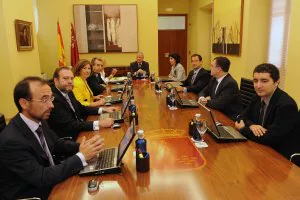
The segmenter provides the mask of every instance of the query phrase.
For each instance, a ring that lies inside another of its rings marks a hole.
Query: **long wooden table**
[[[259,199],[300,199],[300,168],[294,165],[272,149],[268,147],[250,141],[237,143],[216,143],[209,135],[205,134],[204,139],[208,144],[208,148],[198,150],[188,138],[188,121],[197,113],[202,113],[200,109],[195,108],[179,109],[175,111],[171,111],[167,108],[165,99],[166,91],[161,94],[155,94],[153,85],[148,82],[139,80],[134,82],[134,94],[139,116],[138,128],[144,129],[150,156],[150,171],[146,173],[136,172],[133,141],[123,160],[122,173],[118,174],[84,177],[74,176],[57,185],[52,192],[49,199],[174,199]],[[79,142],[82,136],[90,137],[95,134],[99,134],[105,138],[105,145],[109,147],[117,145],[127,129],[129,124],[128,117],[120,129],[102,129],[98,132],[85,132],[80,135]],[[95,193],[88,193],[87,184],[91,178],[97,178],[100,183],[100,189]],[[220,112],[214,111],[215,117],[224,124],[233,125],[233,122]],[[182,94],[183,98],[192,98],[192,94]],[[90,121],[97,116],[90,116]]]

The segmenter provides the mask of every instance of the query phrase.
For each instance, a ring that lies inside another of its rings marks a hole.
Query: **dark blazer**
[[[220,111],[227,115],[229,117],[233,120],[236,120],[237,115],[241,113],[242,109],[242,106],[240,101],[238,84],[237,83],[232,77],[230,74],[227,74],[219,85],[216,93],[215,95],[215,90],[217,82],[216,78],[212,77],[209,82],[207,86],[199,93],[199,97],[202,96],[206,97],[209,96],[211,97],[211,100],[207,102],[206,106]]]
[[[148,62],[144,61],[142,63],[141,68],[138,67],[138,65],[137,61],[130,63],[130,69],[132,74],[139,70],[140,69],[141,69],[145,71],[146,71],[146,75],[148,76],[150,75],[149,64]]]
[[[197,94],[206,86],[207,86],[210,79],[210,74],[203,68],[201,68],[198,72],[195,79],[193,84],[191,83],[193,75],[194,75],[194,70],[192,70],[190,71],[188,77],[185,79],[187,80],[182,81],[183,85],[183,86],[187,88],[187,92],[192,92]]]
[[[42,121],[43,130],[49,149],[52,154],[63,154],[66,156],[70,156],[61,164],[53,166],[50,166],[47,156],[34,134],[18,114],[10,122],[5,129],[0,135],[0,199],[11,199],[31,197],[39,197],[46,200],[51,191],[52,187],[69,177],[78,173],[83,167],[82,163],[79,157],[75,155],[79,149],[79,144],[58,138],[54,132],[50,130],[46,122]]]
[[[101,77],[99,73],[97,77],[95,73],[93,74],[89,77],[87,78],[87,82],[89,86],[92,91],[94,96],[96,96],[103,93],[103,92],[106,88],[102,85],[100,84],[105,84],[104,79],[103,81]]]
[[[68,93],[68,95],[75,110],[75,114],[66,99],[57,88],[53,85],[51,88],[55,98],[53,102],[55,108],[51,112],[51,114],[48,120],[49,125],[56,133],[60,137],[72,137],[75,141],[80,132],[85,131],[93,131],[93,121],[85,121],[88,115],[94,115],[98,114],[98,108],[88,107],[89,106],[84,106],[78,101],[76,99],[72,91]]]
[[[295,101],[285,92],[278,88],[277,88],[272,96],[268,106],[265,114],[263,127],[267,129],[266,134],[260,137],[256,137],[252,132],[249,127],[254,124],[258,124],[259,115],[261,98],[256,95],[252,100],[251,103],[245,110],[242,114],[243,120],[244,118],[245,126],[240,132],[245,136],[256,142],[270,146],[283,155],[289,159],[291,155],[296,152],[300,153],[300,132],[296,129],[299,129],[299,117],[297,105]]]

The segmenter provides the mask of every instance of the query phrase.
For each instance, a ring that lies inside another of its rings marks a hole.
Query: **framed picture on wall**
[[[137,21],[137,9],[136,5],[73,5],[74,17],[77,41],[79,53],[111,52],[138,52]]]
[[[16,19],[15,22],[15,30],[17,47],[18,51],[25,51],[32,50],[33,48],[33,37],[32,32],[33,34],[32,26],[32,22],[29,22],[21,20]]]
[[[212,52],[220,54],[241,55],[242,39],[242,33],[243,11],[243,0],[214,0],[213,24],[212,47]]]

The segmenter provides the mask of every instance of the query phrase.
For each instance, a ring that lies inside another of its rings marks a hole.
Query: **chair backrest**
[[[5,118],[3,114],[1,112],[0,115],[0,132],[5,128],[6,124]]]
[[[253,82],[254,81],[249,79],[243,78],[241,78],[240,91],[240,98],[244,107],[247,107],[250,103],[252,98],[256,93],[254,89]]]
[[[300,167],[300,153],[295,153],[291,155],[290,160],[292,162],[298,166]]]

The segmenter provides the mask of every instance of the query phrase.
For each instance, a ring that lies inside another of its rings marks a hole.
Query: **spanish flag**
[[[59,23],[57,20],[57,24],[58,38],[58,52],[59,62],[59,66],[66,66],[66,59],[65,55],[64,46],[62,38],[62,36]]]

